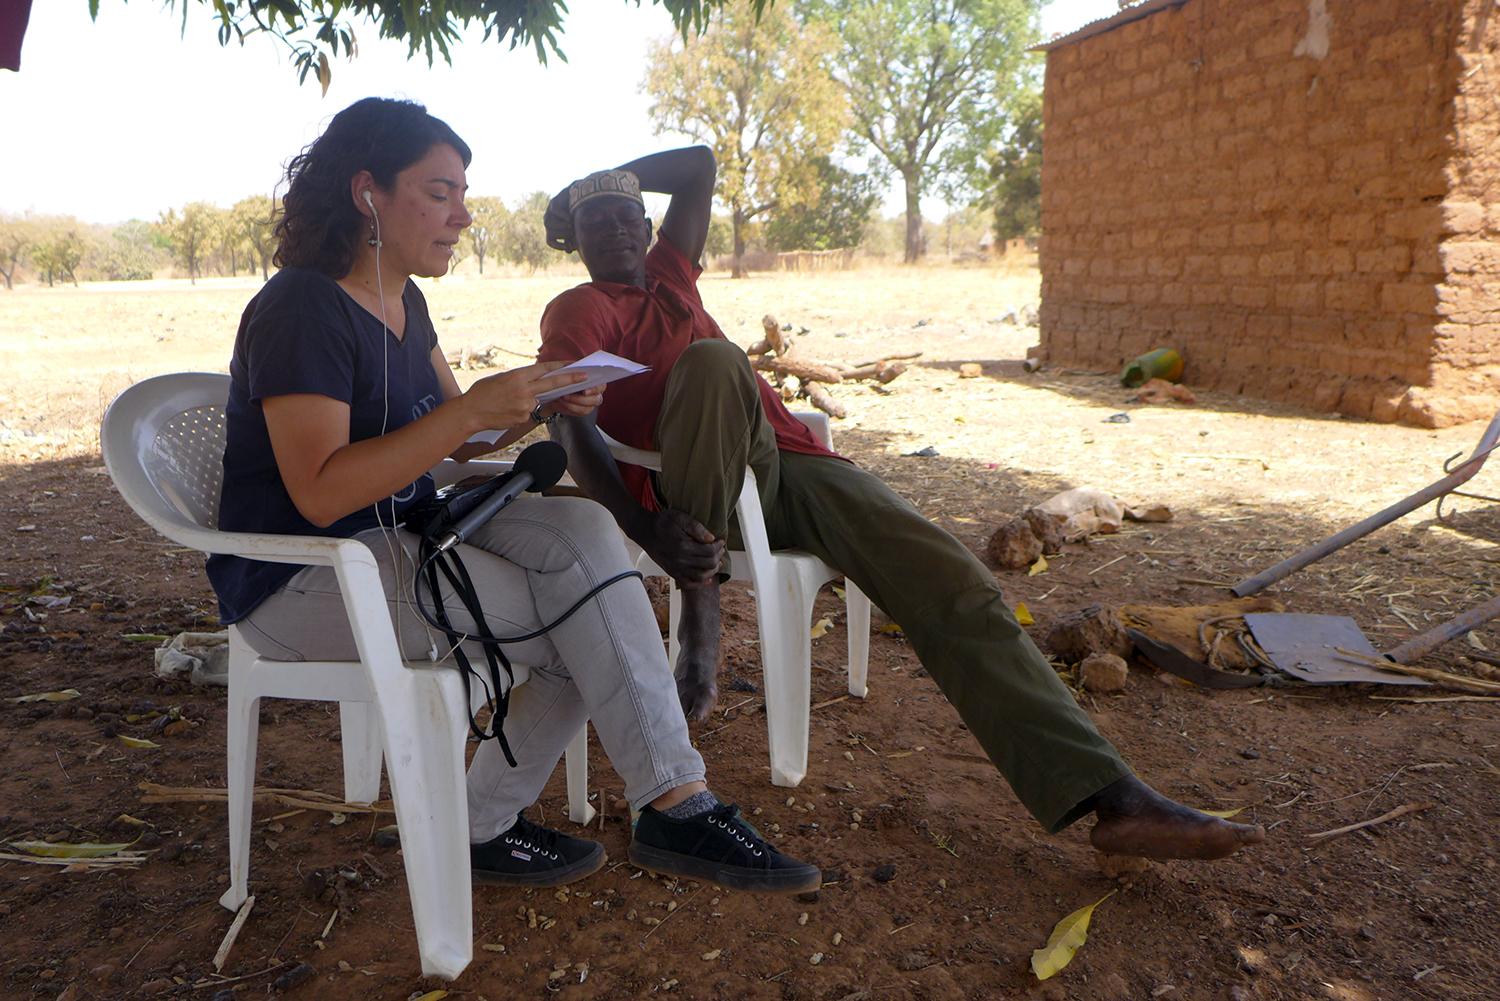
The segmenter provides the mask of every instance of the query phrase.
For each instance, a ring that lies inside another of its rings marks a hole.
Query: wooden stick
[[[1425,810],[1435,805],[1431,803],[1423,804],[1406,804],[1378,817],[1348,826],[1307,835],[1308,839],[1326,839],[1361,830],[1381,824],[1408,814]]]
[[[785,354],[789,346],[782,336],[779,323],[774,315],[768,313],[763,316],[762,322],[768,344],[777,356]]]
[[[832,417],[842,419],[847,416],[847,410],[842,403],[832,397],[821,383],[816,381],[804,381],[802,387],[810,403],[817,409]]]
[[[753,362],[753,368],[762,371],[770,371],[782,376],[796,376],[801,380],[837,384],[843,381],[843,377],[838,371],[822,362],[805,360],[790,351],[785,354],[777,356],[763,355]]]
[[[1480,691],[1500,692],[1500,682],[1490,681],[1463,676],[1439,670],[1401,664],[1381,658],[1373,658],[1361,653],[1335,647],[1336,652],[1348,659],[1383,670],[1442,682],[1460,687],[1465,687]]]
[[[916,359],[922,357],[923,352],[918,351],[905,354],[890,355],[858,363],[853,367],[862,368],[878,364],[882,362],[890,362]]]
[[[247,897],[237,912],[235,917],[219,947],[213,959],[214,968],[216,973],[221,972],[228,958],[229,954],[255,903],[256,897],[252,894]]]

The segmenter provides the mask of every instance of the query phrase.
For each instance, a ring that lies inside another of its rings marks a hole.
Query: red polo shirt
[[[651,371],[610,383],[597,414],[598,426],[617,441],[639,449],[656,451],[655,430],[670,372],[681,352],[697,339],[726,337],[704,307],[695,283],[701,272],[669,240],[659,239],[646,256],[646,288],[607,282],[589,282],[564,292],[550,302],[542,316],[540,360],[574,361],[598,349],[650,366]],[[795,453],[833,455],[786,409],[777,391],[758,375],[762,407],[776,434],[778,449]],[[626,464],[620,468],[626,487],[651,511],[658,507],[644,469]]]

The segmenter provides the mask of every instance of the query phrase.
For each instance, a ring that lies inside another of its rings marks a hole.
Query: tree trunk
[[[747,220],[741,208],[736,202],[732,207],[733,244],[732,265],[732,279],[739,279],[745,277],[746,273],[741,263],[745,248],[745,241],[741,230]]]
[[[922,217],[920,208],[921,178],[918,170],[913,169],[904,173],[905,181],[906,211],[906,233],[904,262],[908,264],[916,263],[925,251],[922,235]]]

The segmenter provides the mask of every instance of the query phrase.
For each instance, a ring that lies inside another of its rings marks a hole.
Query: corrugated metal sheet
[[[1091,23],[1071,33],[1033,47],[1029,51],[1048,52],[1064,45],[1075,43],[1140,19],[1160,10],[1183,5],[1188,0],[1146,0],[1144,2],[1121,11],[1117,14]]]

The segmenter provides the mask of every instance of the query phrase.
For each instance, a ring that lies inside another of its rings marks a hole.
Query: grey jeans
[[[640,581],[628,578],[606,588],[555,629],[535,639],[504,646],[508,659],[531,668],[531,681],[514,689],[503,729],[519,767],[509,768],[495,740],[480,743],[467,774],[470,841],[482,844],[509,829],[520,810],[534,802],[569,742],[588,719],[615,769],[626,782],[626,798],[638,808],[671,789],[705,777],[704,763],[692,745],[654,614]],[[471,575],[492,635],[503,637],[529,633],[557,618],[595,585],[631,568],[617,527],[604,508],[586,499],[527,495],[507,506],[457,550]],[[332,568],[308,566],[239,623],[247,643],[264,656],[290,660],[350,660],[358,658]],[[413,606],[412,584],[418,537],[403,530],[371,529],[355,537],[369,545],[380,568],[404,658],[425,661],[432,650],[446,654],[448,639],[426,625]],[[473,621],[443,583],[448,619],[459,630],[469,629]],[[472,642],[464,647],[475,666],[484,664],[483,652]]]

